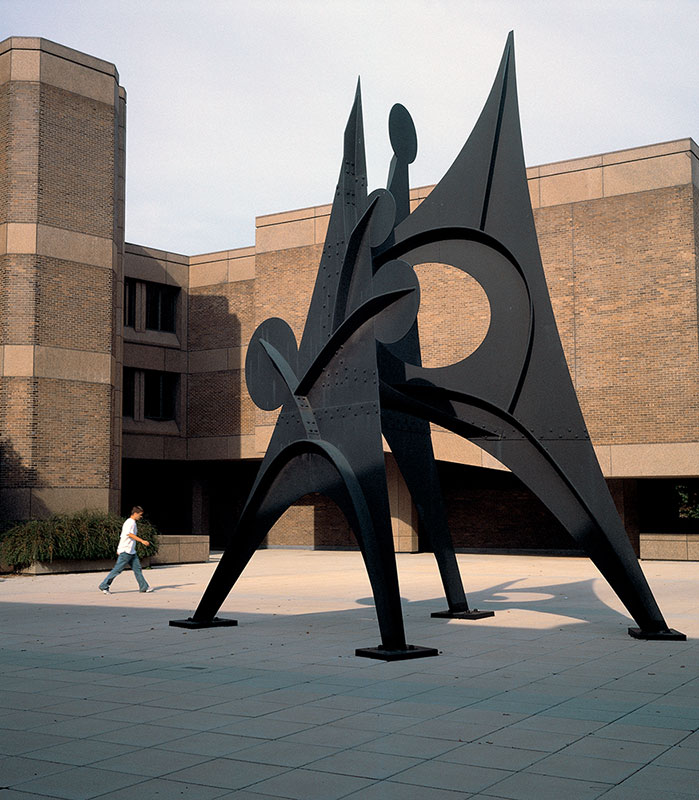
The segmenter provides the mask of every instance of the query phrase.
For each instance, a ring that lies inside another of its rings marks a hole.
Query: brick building
[[[0,43],[0,512],[4,518],[23,518],[88,506],[121,511],[140,501],[165,532],[209,534],[219,546],[233,524],[271,435],[275,413],[257,409],[246,392],[243,369],[247,342],[257,325],[269,316],[283,316],[300,337],[317,271],[330,205],[258,217],[254,247],[199,255],[174,254],[123,242],[125,96],[114,65],[41,39],[15,37]],[[643,557],[699,559],[699,522],[691,516],[699,485],[699,345],[697,263],[699,147],[688,139],[529,168],[528,177],[543,262],[564,349],[593,443],[632,541]],[[576,546],[542,506],[507,470],[470,443],[434,427],[433,440],[457,548],[568,551]],[[490,311],[484,292],[474,279],[443,265],[418,266],[422,297],[419,322],[425,365],[450,364],[476,348],[487,331]],[[330,502],[313,495],[289,510],[267,537],[271,546],[350,547],[355,544],[342,515]],[[389,452],[387,467],[397,549],[415,550],[425,546],[412,504]],[[430,193],[428,187],[412,191],[414,204]]]

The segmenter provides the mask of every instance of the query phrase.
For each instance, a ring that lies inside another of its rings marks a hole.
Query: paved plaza
[[[408,642],[440,649],[439,657],[389,663],[354,657],[355,647],[377,646],[379,637],[368,581],[359,553],[268,549],[257,553],[220,613],[240,620],[238,628],[187,630],[167,626],[169,620],[191,615],[215,567],[215,557],[207,564],[160,566],[145,573],[155,592],[141,595],[130,571],[115,579],[110,597],[96,590],[101,575],[0,576],[0,800],[51,798],[122,800],[235,798],[241,800],[290,797],[299,800],[448,800],[505,798],[511,800],[685,800],[699,797],[699,562],[642,562],[645,573],[670,625],[688,634],[688,642],[643,642],[626,635],[631,619],[588,559],[487,555],[458,556],[471,606],[496,610],[495,617],[474,622],[430,619],[430,612],[446,608],[433,558],[426,554],[397,556]]]

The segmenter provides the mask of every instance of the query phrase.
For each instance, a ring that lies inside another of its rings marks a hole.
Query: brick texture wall
[[[38,486],[39,482],[35,456],[36,437],[35,413],[38,390],[36,378],[2,377],[0,381],[0,430],[2,434],[0,441],[0,487],[13,489]]]
[[[212,436],[234,436],[254,433],[254,407],[248,393],[243,391],[244,377],[242,370],[232,370],[214,372],[196,373],[189,376],[188,385],[188,435],[193,437]]]
[[[38,325],[36,314],[36,293],[38,280],[37,263],[37,255],[8,254],[0,257],[0,343],[5,344],[36,345]]]
[[[39,222],[68,230],[111,238],[113,234],[114,222],[115,115],[113,107],[42,83],[40,101]]]
[[[39,486],[81,488],[101,488],[110,486],[110,431],[111,387],[92,383],[43,379],[37,379],[35,424],[36,434],[35,461]]]
[[[111,353],[113,346],[112,315],[113,287],[116,282],[112,270],[100,269],[78,263],[39,256],[36,265],[36,319],[37,343],[42,345],[76,349],[102,353]]]
[[[36,222],[38,202],[38,177],[39,128],[37,124],[40,90],[40,85],[35,82],[7,82],[0,87],[0,153],[0,208],[3,221],[9,219],[15,222]]]
[[[250,280],[211,286],[191,288],[189,294],[189,350],[201,350],[245,346],[254,330],[254,310],[253,305],[254,281]]]
[[[270,531],[265,541],[266,546],[299,546],[320,548],[324,547],[343,548],[357,548],[357,542],[342,512],[330,499],[318,494],[311,494],[302,498],[281,517]]]
[[[699,427],[699,408],[696,390],[696,372],[699,361],[696,294],[697,290],[692,187],[684,186],[624,195],[539,211],[536,216],[543,261],[566,355],[590,434],[595,444],[695,441]]]
[[[254,312],[257,325],[269,317],[276,316],[282,317],[291,327],[299,342],[303,331],[322,251],[322,245],[308,245],[310,246],[261,253],[256,256],[256,272]]]

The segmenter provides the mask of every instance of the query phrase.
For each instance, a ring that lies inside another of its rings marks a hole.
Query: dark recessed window
[[[135,407],[135,369],[125,367],[123,371],[122,400],[122,414],[126,417],[134,417]]]
[[[682,480],[674,479],[640,479],[638,483],[639,491],[638,503],[639,511],[639,527],[642,532],[653,533],[699,533],[699,478],[687,478]]]
[[[155,283],[146,283],[146,329],[175,333],[176,328],[176,308],[179,288]]]
[[[135,327],[136,315],[136,280],[129,278],[125,278],[124,283],[124,326],[131,327]]]
[[[176,396],[179,374],[153,371],[144,371],[144,418],[155,420],[175,420]]]

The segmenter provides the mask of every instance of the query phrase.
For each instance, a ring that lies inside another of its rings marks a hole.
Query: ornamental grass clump
[[[115,514],[89,510],[84,510],[73,514],[57,514],[45,520],[31,520],[19,523],[0,534],[0,560],[15,569],[26,567],[36,562],[50,562],[56,560],[86,560],[115,559],[123,520]],[[139,558],[154,555],[158,549],[158,532],[146,519],[138,522],[138,535],[152,544],[147,548],[137,542],[137,551]]]

